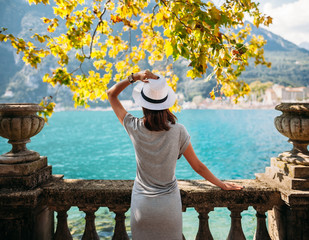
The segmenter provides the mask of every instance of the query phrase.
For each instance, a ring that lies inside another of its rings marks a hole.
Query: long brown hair
[[[159,110],[151,110],[144,108],[143,107],[144,119],[144,124],[147,129],[151,131],[164,131],[162,130],[168,131],[170,128],[169,123],[174,124],[176,123],[177,118],[169,109]]]

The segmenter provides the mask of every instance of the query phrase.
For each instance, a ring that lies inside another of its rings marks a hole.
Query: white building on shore
[[[270,88],[269,88],[265,91],[265,95],[263,101],[264,104],[268,105],[272,105],[276,104],[280,102],[309,102],[309,87],[297,87],[299,88],[286,87],[276,84],[275,84]]]

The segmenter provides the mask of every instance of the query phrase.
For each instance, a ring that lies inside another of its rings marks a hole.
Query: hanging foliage
[[[236,100],[250,91],[249,85],[237,79],[248,65],[250,57],[254,59],[255,64],[271,65],[263,57],[263,47],[266,42],[261,36],[250,36],[251,29],[249,25],[245,27],[244,22],[245,15],[251,17],[255,26],[263,25],[267,26],[272,22],[272,18],[261,13],[258,8],[258,4],[250,0],[225,0],[221,6],[216,6],[212,1],[186,0],[169,1],[165,0],[148,1],[144,0],[132,0],[112,1],[94,0],[90,1],[80,0],[53,0],[54,18],[42,17],[43,21],[49,34],[34,33],[30,42],[7,33],[6,29],[0,30],[0,41],[9,41],[16,50],[17,54],[22,53],[24,62],[35,68],[48,56],[53,55],[56,59],[58,67],[45,74],[42,80],[54,86],[59,85],[66,85],[72,92],[75,105],[88,106],[89,101],[103,100],[107,98],[106,92],[108,83],[112,80],[117,81],[123,79],[132,72],[140,71],[138,63],[146,58],[150,64],[172,58],[176,60],[180,57],[187,59],[189,63],[188,77],[194,78],[206,76],[205,81],[215,78],[218,86],[210,93],[211,98],[215,98],[215,90]],[[160,71],[167,79],[175,91],[178,78],[173,72],[171,64],[166,64],[165,69]],[[29,4],[44,4],[49,7],[49,0],[28,0]],[[48,105],[48,116],[53,110],[53,105],[44,100],[41,105]],[[212,70],[209,74],[205,74],[209,66]],[[89,69],[89,63],[94,67]],[[63,31],[56,31],[59,27]]]

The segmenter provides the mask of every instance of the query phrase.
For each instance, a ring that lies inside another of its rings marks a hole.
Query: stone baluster
[[[246,239],[243,232],[241,224],[241,213],[242,211],[247,209],[247,207],[242,206],[236,207],[236,206],[234,207],[228,207],[228,208],[231,212],[231,216],[230,214],[231,220],[231,226],[227,240],[246,240]]]
[[[116,206],[114,207],[109,207],[110,211],[114,212],[116,214],[115,217],[115,221],[116,221],[115,225],[114,234],[112,238],[112,240],[129,240],[129,237],[126,231],[125,222],[126,217],[125,214],[128,211],[129,207],[121,206]]]
[[[95,222],[95,213],[98,209],[98,207],[94,207],[88,206],[86,207],[82,206],[84,207],[79,207],[79,210],[85,212],[86,216],[85,215],[85,220],[86,220],[84,233],[82,237],[82,240],[99,240],[99,237],[96,231]]]
[[[268,209],[262,206],[256,206],[254,207],[257,213],[256,212],[257,222],[257,227],[255,233],[254,240],[271,240],[271,239],[268,232],[266,224],[266,217],[265,213]]]
[[[195,207],[195,209],[199,214],[199,227],[197,235],[195,239],[198,240],[213,240],[212,234],[211,233],[209,227],[208,221],[209,217],[208,215],[211,210],[212,212],[214,208],[212,207]]]
[[[69,240],[73,239],[69,230],[67,222],[67,212],[70,208],[70,206],[58,206],[56,207],[48,207],[52,210],[57,212],[57,224],[56,231],[54,235],[54,240]]]

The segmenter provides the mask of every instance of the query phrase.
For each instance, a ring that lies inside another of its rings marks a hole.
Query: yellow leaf
[[[2,34],[0,34],[0,41],[4,41],[6,37],[6,35]]]
[[[46,73],[43,78],[43,82],[48,82],[50,78],[48,73]]]
[[[215,94],[213,89],[209,94],[212,100],[215,100]]]
[[[195,75],[193,70],[189,70],[187,73],[187,77],[191,77],[193,80],[195,77]]]
[[[106,8],[111,11],[114,10],[115,6],[113,1],[109,1],[106,5]]]
[[[168,28],[164,30],[164,35],[169,38],[171,37],[171,30]]]
[[[173,47],[169,39],[165,41],[165,43],[164,48],[167,59],[170,55],[174,54],[173,53]]]

